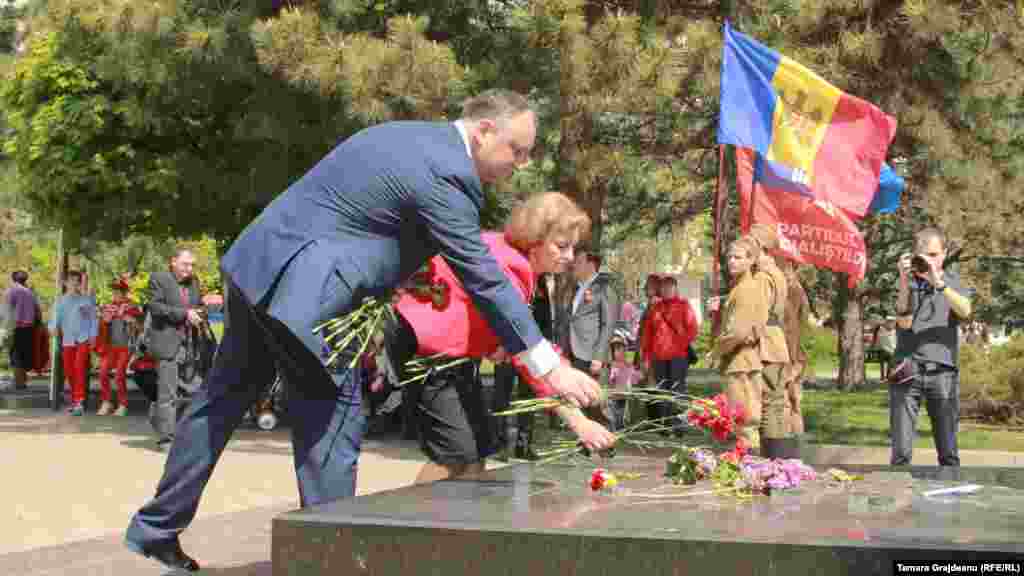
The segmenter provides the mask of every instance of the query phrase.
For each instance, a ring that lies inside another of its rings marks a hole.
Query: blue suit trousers
[[[248,410],[272,382],[279,370],[287,387],[287,421],[291,429],[300,500],[303,507],[355,495],[357,463],[365,421],[360,409],[360,387],[354,371],[346,369],[327,371],[322,365],[322,338],[312,332],[319,322],[321,303],[312,298],[296,296],[305,293],[303,270],[307,253],[300,253],[281,275],[267,303],[253,306],[236,286],[229,281],[225,332],[206,384],[197,392],[177,425],[174,440],[155,497],[134,515],[126,535],[129,544],[143,547],[176,538],[194,519],[203,491],[226,444]],[[342,281],[339,290],[348,289]],[[225,391],[213,395],[210,390]]]

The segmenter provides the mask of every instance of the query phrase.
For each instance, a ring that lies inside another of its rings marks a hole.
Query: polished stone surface
[[[272,555],[276,574],[312,575],[332,573],[389,574],[428,573],[465,574],[617,574],[642,569],[651,574],[682,574],[696,568],[731,574],[865,574],[892,573],[894,562],[954,560],[966,557],[1020,561],[1024,556],[1024,470],[1005,468],[930,468],[844,467],[846,471],[863,473],[864,479],[849,485],[831,485],[822,480],[797,490],[746,500],[708,494],[709,484],[690,487],[666,485],[662,459],[617,458],[607,466],[613,472],[638,472],[643,477],[626,480],[614,491],[593,493],[586,485],[593,466],[516,466],[492,472],[479,479],[439,482],[338,502],[282,515],[274,521]],[[926,495],[930,491],[971,484],[982,486],[974,494]]]

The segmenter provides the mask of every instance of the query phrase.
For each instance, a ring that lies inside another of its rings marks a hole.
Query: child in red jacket
[[[127,412],[127,397],[126,372],[131,355],[130,350],[131,341],[137,329],[136,323],[138,318],[142,316],[142,310],[129,300],[130,287],[123,277],[113,283],[111,287],[114,291],[113,301],[101,308],[101,326],[98,350],[102,357],[100,368],[100,379],[102,403],[96,415],[107,415],[112,413],[117,416],[125,416]],[[115,377],[118,389],[118,407],[116,411],[111,400],[110,369],[115,370]]]

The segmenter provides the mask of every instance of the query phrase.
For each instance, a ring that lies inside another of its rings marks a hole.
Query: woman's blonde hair
[[[589,234],[591,222],[586,213],[569,197],[558,192],[544,192],[534,194],[513,208],[504,228],[505,239],[511,246],[524,253],[532,247],[542,243],[553,234],[564,234],[574,236],[577,241],[584,240]]]
[[[745,236],[738,239],[732,243],[730,250],[740,248],[744,249],[747,252],[748,258],[752,260],[752,265],[751,270],[756,269],[756,263],[761,254],[761,248],[759,242],[755,239],[748,236]]]

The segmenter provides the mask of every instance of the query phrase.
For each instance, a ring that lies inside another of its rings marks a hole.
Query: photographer
[[[971,304],[957,274],[942,269],[947,252],[945,240],[939,229],[927,228],[916,235],[916,254],[902,254],[898,264],[900,277],[896,308],[899,333],[895,367],[890,372],[890,419],[892,442],[891,465],[910,465],[916,422],[922,398],[925,402],[931,422],[940,466],[960,466],[956,437],[959,419],[958,325],[971,315]]]
[[[179,380],[178,357],[185,352],[183,345],[187,343],[192,329],[200,327],[203,322],[203,312],[198,282],[193,275],[194,256],[188,249],[178,248],[170,263],[170,270],[156,272],[151,275],[148,290],[148,306],[151,322],[148,337],[148,350],[158,361],[157,400],[151,411],[151,422],[158,436],[157,449],[165,449],[172,442],[176,421],[177,399]]]

